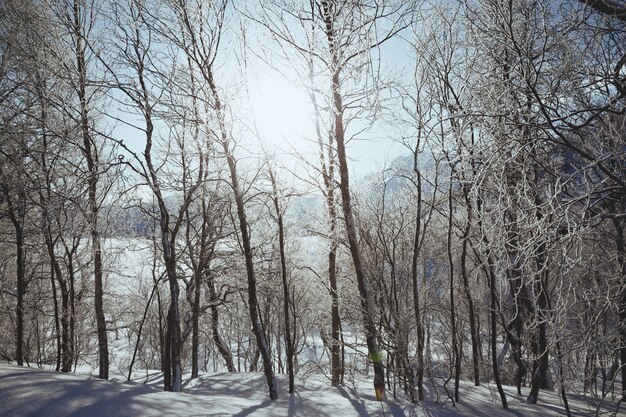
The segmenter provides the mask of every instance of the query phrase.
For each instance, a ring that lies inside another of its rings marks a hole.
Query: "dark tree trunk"
[[[164,391],[182,392],[182,365],[181,358],[182,340],[179,305],[180,289],[176,268],[177,256],[175,244],[178,226],[170,230],[170,215],[163,196],[157,170],[152,159],[152,155],[154,128],[152,113],[153,105],[150,100],[150,94],[145,75],[145,51],[140,51],[139,46],[140,41],[138,33],[131,48],[134,52],[136,61],[132,63],[137,72],[138,90],[131,97],[135,102],[139,103],[145,124],[145,132],[146,142],[143,154],[147,170],[145,176],[151,188],[158,207],[158,218],[162,255],[165,266],[165,275],[168,282],[170,296],[163,341],[163,357]],[[189,190],[185,196],[185,200],[181,209],[181,215],[187,208],[193,191]],[[159,312],[161,302],[160,295],[157,288],[157,297],[159,304]]]
[[[164,254],[166,265],[167,276],[170,290],[170,302],[167,317],[167,331],[168,337],[166,342],[169,352],[168,360],[170,373],[169,374],[170,379],[166,383],[166,391],[181,392],[182,388],[181,338],[179,300],[180,289],[173,259],[175,259],[173,255],[174,253],[173,245],[171,245],[169,251],[163,250],[169,254]]]
[[[533,281],[533,286],[535,298],[533,304],[537,329],[533,337],[531,348],[534,356],[532,368],[531,390],[526,402],[530,404],[536,404],[540,389],[547,388],[548,361],[549,357],[547,336],[548,316],[548,308],[550,304],[548,289],[548,255],[545,237],[538,236],[539,241],[534,248],[534,256],[537,273]],[[533,174],[532,179],[527,177],[528,184],[534,195],[536,224],[540,224],[544,216],[540,209],[542,204],[538,191],[540,187],[539,179],[540,175],[539,169],[535,163],[532,169]],[[536,151],[533,146],[530,151],[532,157],[536,160]]]
[[[618,219],[614,219],[613,222],[616,234],[616,240],[615,238],[619,266],[620,268],[620,291],[618,295],[618,304],[619,310],[618,314],[619,320],[620,349],[619,354],[621,366],[622,392],[621,399],[626,402],[626,240],[623,233],[625,229],[623,220]]]
[[[94,268],[94,300],[98,339],[99,365],[99,371],[98,378],[108,380],[109,374],[108,344],[103,303],[103,269],[100,237],[98,226],[99,205],[97,200],[99,172],[97,154],[93,148],[88,110],[86,62],[85,61],[85,47],[83,43],[84,29],[81,15],[83,7],[80,1],[74,0],[73,7],[75,49],[78,74],[77,92],[80,102],[81,124],[81,131],[83,143],[81,150],[87,162],[89,214],[89,220],[91,231]]]
[[[69,292],[69,302],[70,306],[69,317],[69,342],[68,353],[71,361],[75,363],[78,357],[77,353],[76,332],[76,304],[75,281],[75,274],[73,260],[74,251],[79,247],[76,245],[71,252],[67,253],[68,259],[67,267],[68,265]],[[71,369],[72,363],[69,366]]]
[[[175,233],[170,232],[170,217],[161,193],[160,186],[151,156],[152,137],[153,129],[150,112],[146,116],[147,127],[147,142],[144,155],[151,176],[153,191],[157,199],[159,208],[159,222],[163,257],[170,293],[170,297],[166,325],[164,373],[164,387],[165,391],[182,392],[182,368],[181,357],[182,339],[180,325],[179,301],[180,289],[176,268]]]
[[[50,273],[50,277],[52,293],[53,297],[54,315],[55,332],[56,346],[56,364],[55,371],[60,371],[61,367],[62,346],[61,339],[61,332],[60,317],[58,303],[58,298],[55,279],[56,274],[51,266]]]
[[[508,281],[512,297],[513,318],[507,327],[505,324],[506,335],[511,345],[511,356],[517,367],[514,379],[518,395],[522,395],[521,388],[526,375],[528,366],[522,356],[522,340],[524,329],[524,323],[526,318],[534,315],[534,306],[528,296],[529,290],[522,272],[522,268],[519,261],[520,256],[517,250],[519,248],[520,238],[516,228],[518,221],[515,213],[512,209],[507,211],[509,217],[507,231],[507,257],[514,260],[513,265],[509,269],[509,274]]]
[[[469,196],[469,193],[466,186],[463,186],[466,205],[467,215],[466,224],[463,232],[462,241],[461,257],[460,261],[464,292],[468,306],[471,342],[472,342],[472,358],[474,382],[475,387],[480,385],[480,374],[479,370],[480,354],[480,347],[479,334],[476,323],[477,319],[474,304],[470,290],[468,273],[467,268],[467,256],[472,217],[472,207]]]
[[[496,314],[497,304],[497,298],[495,274],[493,270],[493,264],[489,264],[489,279],[490,301],[491,334],[491,345],[492,365],[494,377],[501,400],[502,406],[503,408],[507,409],[508,407],[506,396],[502,388],[497,361],[497,318]]]
[[[329,131],[328,138],[327,151],[328,163],[326,163],[326,155],[322,132],[320,125],[319,112],[315,92],[311,90],[310,95],[315,110],[315,126],[318,140],[320,165],[323,179],[329,230],[328,273],[331,301],[331,385],[338,388],[343,381],[344,366],[340,331],[341,325],[339,310],[339,295],[338,291],[336,259],[337,251],[337,211],[335,197],[335,169],[334,134]],[[313,73],[310,78],[313,80]]]
[[[330,243],[328,255],[328,271],[331,301],[331,385],[335,387],[339,387],[343,380],[344,368],[343,356],[341,352],[342,345],[341,340],[341,320],[339,310],[339,294],[338,289],[336,260],[337,256],[337,211],[335,199],[335,187],[333,183],[335,175],[335,158],[332,140],[333,135],[329,135],[328,154],[328,171],[324,179],[326,191],[326,202],[328,215]]]
[[[453,179],[451,174],[448,195],[448,220],[447,243],[447,247],[449,267],[450,286],[449,290],[450,302],[450,316],[452,343],[452,359],[453,369],[450,370],[450,377],[454,376],[454,395],[453,404],[458,401],[458,395],[460,374],[461,362],[459,347],[459,337],[456,322],[456,312],[454,284],[454,263],[452,251],[453,206],[452,197],[452,189]],[[451,173],[455,172],[451,166]]]
[[[140,322],[137,334],[137,338],[129,366],[127,381],[130,381],[131,379],[133,367],[141,344],[141,339],[144,325],[148,315],[149,309],[155,294],[158,292],[158,287],[159,281],[157,280],[154,284],[150,295],[143,312],[142,318]]]
[[[339,166],[340,188],[344,218],[350,251],[355,270],[361,304],[363,322],[366,333],[366,340],[369,356],[373,363],[374,373],[374,387],[377,400],[382,400],[385,395],[385,374],[381,351],[378,346],[377,331],[373,319],[370,303],[368,285],[364,266],[362,262],[354,216],[352,210],[347,159],[345,145],[342,96],[340,89],[340,74],[341,70],[334,30],[333,14],[332,7],[328,1],[322,1],[321,6],[329,49],[332,58],[331,69],[331,84],[333,100],[334,125],[335,141]]]
[[[485,245],[485,255],[487,262],[485,269],[486,274],[488,279],[490,295],[490,323],[491,327],[490,342],[492,366],[494,377],[503,408],[506,409],[508,408],[507,398],[502,386],[498,364],[497,353],[497,316],[496,312],[498,308],[497,292],[496,285],[496,274],[494,268],[494,264],[490,249],[489,242],[484,229],[482,221],[482,201],[479,196],[477,203],[478,226],[482,236],[482,240]]]
[[[418,166],[419,142],[416,146],[414,154],[414,171],[416,175],[417,197],[417,207],[415,221],[415,228],[413,238],[412,258],[411,267],[411,280],[413,296],[413,307],[416,324],[417,342],[417,359],[416,382],[418,393],[418,400],[423,402],[424,398],[423,377],[424,379],[424,357],[425,337],[423,321],[420,306],[420,294],[419,275],[418,271],[419,265],[419,257],[421,246],[422,224],[421,218],[422,214],[422,176]]]
[[[418,397],[419,401],[424,401],[424,396],[423,380],[424,378],[424,360],[425,336],[422,316],[420,306],[419,281],[418,272],[419,250],[419,238],[420,234],[419,219],[418,221],[418,225],[415,230],[413,255],[411,271],[413,296],[413,305],[416,322],[417,340],[417,359],[416,382],[418,393]]]
[[[289,383],[288,393],[294,393],[294,371],[293,367],[294,347],[291,331],[290,306],[290,299],[288,277],[286,264],[285,245],[285,239],[282,210],[280,206],[276,181],[271,168],[269,174],[273,190],[273,198],[274,208],[276,212],[279,235],[279,246],[281,269],[281,275],[284,301],[283,306],[284,310],[285,332],[285,339],[287,362],[287,367]]]
[[[537,332],[534,338],[532,345],[533,356],[536,358],[533,362],[532,371],[531,390],[526,401],[529,404],[536,404],[539,393],[539,389],[543,389],[547,388],[547,375],[549,363],[548,360],[549,356],[547,334],[547,320],[546,313],[549,303],[549,297],[547,291],[548,274],[547,271],[547,256],[545,242],[539,245],[536,260],[539,276],[535,281],[535,293],[537,296],[537,320],[539,320]]]
[[[157,287],[157,301],[159,336],[159,345],[160,361],[161,371],[165,372],[168,366],[169,362],[166,358],[167,354],[166,341],[167,333],[166,329],[165,318],[163,314],[163,303],[161,297],[160,291]]]
[[[231,372],[235,372],[235,369],[233,361],[233,356],[229,347],[222,338],[219,331],[219,314],[218,305],[212,302],[211,307],[211,327],[213,340],[220,354],[224,360],[228,371]],[[208,279],[209,296],[211,300],[215,300],[217,297],[213,277]]]
[[[17,277],[17,287],[16,322],[17,322],[16,335],[16,359],[18,366],[24,366],[24,354],[23,350],[24,342],[24,304],[25,280],[24,240],[23,226],[18,220],[13,223],[15,227],[16,249]]]
[[[354,265],[361,302],[362,316],[366,333],[366,339],[369,355],[373,363],[374,373],[374,386],[377,400],[383,400],[385,389],[385,374],[382,359],[382,353],[378,346],[377,332],[373,319],[370,303],[368,285],[364,267],[362,263],[355,222],[352,210],[349,182],[349,177],[345,147],[342,115],[343,111],[339,89],[339,73],[337,70],[333,75],[333,81],[335,112],[335,130],[341,183],[339,187],[341,192],[344,218],[351,255]]]
[[[202,271],[196,271],[193,278],[194,280],[194,292],[192,318],[192,371],[191,378],[197,378],[199,369],[198,362],[199,340],[199,329],[200,307],[200,302],[202,279]]]
[[[5,201],[8,207],[7,214],[14,228],[16,257],[16,320],[15,360],[19,366],[24,366],[24,298],[26,290],[25,255],[25,247],[24,226],[26,210],[26,196],[24,187],[18,186],[14,197],[12,189],[8,183],[2,183],[0,186],[5,198]]]
[[[67,373],[71,371],[73,361],[71,345],[72,345],[72,335],[70,329],[71,312],[70,309],[70,292],[66,280],[64,279],[62,270],[55,253],[55,245],[51,235],[50,220],[43,196],[40,195],[43,208],[43,231],[45,244],[48,254],[51,269],[54,281],[58,282],[61,295],[60,328],[61,346],[61,371]]]
[[[208,67],[205,71],[206,79],[213,97],[213,102],[219,126],[221,143],[229,168],[231,183],[235,201],[239,226],[245,261],[248,284],[248,307],[253,331],[262,360],[270,398],[273,400],[279,398],[269,348],[259,319],[258,306],[257,285],[248,223],[245,210],[244,196],[239,184],[239,175],[237,170],[236,161],[230,147],[229,133],[225,124],[225,117],[223,113],[222,104],[213,77],[212,68]]]
[[[329,280],[331,295],[331,374],[331,385],[337,387],[342,384],[344,369],[343,355],[341,353],[342,341],[340,331],[341,327],[341,323],[339,311],[339,302],[337,280],[336,255],[337,246],[334,237],[328,255],[328,262]],[[334,236],[334,226],[331,231]]]
[[[61,371],[67,373],[71,372],[73,360],[71,353],[70,321],[69,291],[65,283],[60,285],[62,297],[62,311],[61,315],[62,337],[62,364]]]

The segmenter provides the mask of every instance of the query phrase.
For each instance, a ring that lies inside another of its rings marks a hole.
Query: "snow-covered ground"
[[[461,402],[453,408],[450,400],[443,402],[446,397],[440,390],[440,403],[436,402],[432,386],[426,402],[415,406],[405,401],[387,401],[381,404],[374,400],[370,381],[364,379],[340,389],[333,389],[324,378],[317,376],[297,380],[296,393],[290,396],[286,391],[286,381],[283,375],[279,375],[280,398],[275,401],[267,400],[263,373],[226,373],[204,374],[194,381],[186,380],[183,394],[160,391],[160,373],[139,373],[133,382],[125,382],[121,377],[108,381],[99,380],[86,373],[68,374],[4,364],[0,366],[0,416],[15,417],[61,417],[72,416],[99,417],[120,416],[311,416],[320,417],[351,416],[411,416],[418,417],[479,416],[490,417],[502,415],[521,417],[557,416],[566,415],[556,392],[542,392],[539,404],[532,406],[523,403],[525,398],[515,395],[513,387],[506,387],[511,411],[501,410],[495,386],[476,387],[464,383],[460,392]],[[570,404],[574,417],[595,415],[595,404],[570,396]],[[622,411],[618,416],[626,416]]]

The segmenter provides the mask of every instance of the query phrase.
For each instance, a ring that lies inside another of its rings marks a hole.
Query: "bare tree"
[[[156,53],[152,38],[156,33],[152,24],[147,23],[152,13],[147,4],[132,0],[126,4],[113,8],[113,12],[119,44],[111,61],[120,67],[110,66],[105,59],[100,59],[115,81],[114,87],[119,90],[127,100],[126,105],[136,109],[141,116],[143,125],[140,129],[145,134],[145,144],[141,157],[121,141],[119,143],[133,159],[126,165],[150,187],[158,208],[158,219],[162,254],[169,288],[169,302],[164,351],[164,390],[178,392],[182,391],[182,370],[181,353],[182,347],[181,316],[179,303],[180,291],[178,264],[178,255],[176,241],[184,220],[184,213],[192,202],[196,192],[205,179],[204,175],[206,155],[201,152],[193,154],[197,160],[193,171],[182,170],[188,185],[182,192],[182,202],[175,214],[168,206],[164,186],[163,164],[158,162],[155,153],[159,132],[154,128],[159,118],[154,114],[168,103],[163,99],[165,92],[175,93],[176,84],[170,83],[173,75],[153,66]],[[163,156],[166,161],[172,157],[167,154]],[[155,96],[153,90],[159,90],[159,96]]]
[[[240,183],[240,174],[234,152],[235,140],[228,125],[226,110],[216,81],[214,65],[219,53],[223,27],[229,2],[225,0],[212,4],[175,2],[171,4],[171,11],[177,23],[176,32],[169,28],[167,23],[163,21],[162,31],[170,42],[178,46],[182,52],[186,55],[205,86],[203,97],[210,105],[217,128],[216,141],[222,149],[230,175],[230,184],[234,197],[240,236],[244,254],[248,284],[248,308],[253,330],[261,356],[271,399],[277,399],[278,395],[268,343],[262,329],[259,317],[259,306],[257,292],[257,284],[254,265],[254,256],[251,243],[250,229],[245,206],[245,190]]]
[[[358,241],[358,233],[353,212],[351,197],[348,162],[346,150],[346,105],[343,101],[347,74],[356,74],[368,64],[362,59],[409,25],[412,18],[413,4],[387,4],[383,6],[366,2],[343,4],[333,1],[322,1],[309,4],[293,5],[277,2],[273,9],[266,10],[260,20],[279,42],[292,48],[308,62],[312,55],[328,74],[330,104],[329,109],[332,120],[332,128],[339,172],[339,189],[341,194],[343,217],[361,299],[362,318],[366,334],[369,356],[374,365],[374,383],[377,400],[384,398],[384,371],[382,353],[378,345],[378,336],[374,322],[366,274]],[[288,22],[294,17],[296,24],[304,30],[305,42],[300,41],[300,34],[295,33],[290,27]],[[313,43],[306,41],[306,37],[317,40]],[[384,30],[369,30],[385,26]]]
[[[272,187],[272,199],[274,207],[278,229],[281,281],[282,279],[283,298],[283,308],[285,327],[285,338],[287,362],[287,366],[289,381],[288,393],[294,393],[294,344],[292,332],[292,321],[290,312],[291,308],[290,293],[288,277],[287,264],[285,246],[285,231],[283,217],[283,213],[284,209],[281,204],[278,187],[275,174],[270,166],[268,173]]]

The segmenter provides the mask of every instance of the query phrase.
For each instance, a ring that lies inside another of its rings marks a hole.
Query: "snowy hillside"
[[[514,415],[520,417],[560,416],[566,414],[556,393],[543,393],[537,405],[524,405],[525,397],[515,396],[513,387],[505,387],[510,400],[511,414],[499,408],[495,386],[475,387],[462,383],[462,402],[454,408],[443,391],[439,391],[440,403],[435,402],[436,394],[430,389],[427,402],[416,406],[400,401],[377,403],[370,392],[371,382],[364,380],[337,390],[329,386],[328,382],[317,376],[297,381],[296,392],[292,397],[285,392],[286,380],[279,375],[280,398],[276,401],[267,400],[263,373],[228,373],[202,374],[198,380],[185,382],[184,393],[180,394],[161,391],[160,373],[144,374],[129,384],[120,378],[109,381],[98,380],[85,373],[65,374],[4,364],[0,366],[0,416],[23,417],[50,417],[83,416],[87,417],[180,416],[315,416],[323,417],[348,416],[479,416]],[[587,416],[596,414],[594,406],[569,396],[573,416]],[[603,416],[607,409],[600,410]],[[624,411],[617,415],[626,416]]]

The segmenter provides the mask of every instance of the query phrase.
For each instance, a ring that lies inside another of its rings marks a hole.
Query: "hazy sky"
[[[299,74],[283,60],[271,61],[279,69],[282,75],[257,58],[254,64],[255,72],[249,76],[250,94],[250,104],[253,117],[262,139],[273,152],[280,153],[290,153],[293,149],[309,158],[310,162],[317,162],[317,145],[312,142],[315,138],[313,106]],[[347,153],[350,160],[350,167],[352,174],[358,177],[377,171],[388,161],[407,153],[407,149],[393,140],[397,133],[396,126],[391,126],[385,118],[379,117],[374,126],[365,129],[356,123],[350,124],[347,132],[349,136],[359,130],[358,135],[347,143]],[[383,76],[398,78],[412,72],[412,63],[403,41],[399,39],[383,47],[381,54]]]
[[[256,23],[246,22],[248,43],[244,48],[237,24],[231,21],[224,36],[226,40],[221,48],[217,78],[219,87],[223,90],[223,100],[236,116],[236,132],[247,132],[244,139],[236,136],[235,140],[241,145],[239,157],[247,152],[260,153],[266,152],[280,159],[279,163],[301,174],[306,166],[294,153],[302,155],[311,163],[317,165],[318,159],[314,121],[313,106],[304,85],[302,74],[298,73],[297,64],[281,55],[274,41]],[[394,139],[399,129],[383,117],[377,117],[373,126],[352,122],[348,125],[347,138],[359,132],[355,138],[346,142],[351,174],[357,178],[379,170],[389,161],[408,151]],[[384,79],[395,79],[413,73],[411,59],[407,53],[407,47],[403,40],[397,39],[384,45],[381,49],[381,74]],[[125,138],[125,143],[138,152],[142,152],[144,144],[143,133],[128,126],[120,125],[115,130],[117,135]],[[143,125],[141,120],[132,121],[136,117],[122,112],[117,115],[120,119]],[[322,76],[318,89],[330,88],[330,81]]]

